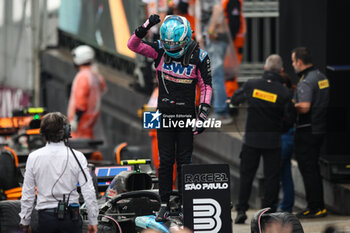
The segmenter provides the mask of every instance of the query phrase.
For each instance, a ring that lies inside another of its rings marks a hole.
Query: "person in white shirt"
[[[60,233],[58,232],[73,233],[82,232],[82,220],[78,210],[79,206],[79,195],[77,191],[77,184],[79,183],[87,207],[89,223],[88,228],[88,233],[97,233],[97,218],[99,211],[96,199],[95,191],[92,180],[87,165],[87,161],[85,157],[81,152],[74,150],[67,146],[67,142],[70,135],[70,127],[67,117],[58,112],[53,112],[45,115],[41,121],[40,131],[48,143],[43,147],[29,154],[26,165],[26,169],[22,191],[20,219],[20,226],[24,232],[31,232],[30,226],[31,214],[33,209],[36,194],[35,187],[37,191],[36,208],[39,214],[38,232],[43,233]],[[63,213],[60,209],[64,209]]]

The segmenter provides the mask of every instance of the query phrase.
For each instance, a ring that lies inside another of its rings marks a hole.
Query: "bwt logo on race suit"
[[[143,128],[146,129],[160,129],[161,127],[161,114],[158,109],[156,112],[144,112],[143,115]]]
[[[190,65],[186,67],[182,66],[183,65],[179,62],[176,62],[174,61],[170,64],[168,64],[164,63],[163,68],[164,70],[171,71],[176,74],[181,75],[191,76],[192,71],[194,67],[193,65]]]
[[[222,222],[220,217],[222,209],[221,208],[220,204],[215,200],[211,198],[195,198],[197,199],[193,199],[193,227],[194,233],[218,233],[220,230],[222,226]]]

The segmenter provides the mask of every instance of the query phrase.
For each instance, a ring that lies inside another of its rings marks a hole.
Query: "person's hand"
[[[97,225],[88,225],[88,227],[87,231],[88,229],[87,233],[97,233],[98,232],[98,228]]]
[[[216,41],[217,37],[218,37],[217,33],[210,31],[209,31],[208,35],[209,33],[209,39],[212,41]]]
[[[139,27],[135,30],[135,35],[140,38],[141,38],[145,37],[149,29],[153,26],[159,23],[160,22],[160,18],[159,15],[155,14],[153,14],[146,20],[144,24]]]
[[[148,30],[153,26],[159,23],[160,22],[160,18],[159,15],[155,14],[154,14],[150,16],[142,26],[143,27],[147,29]]]
[[[210,105],[209,105],[205,103],[201,103],[199,106],[198,114],[197,119],[197,121],[201,121],[202,122],[198,124],[202,124],[206,121],[209,114],[210,109]],[[194,129],[193,130],[193,134],[196,135],[197,135],[203,132],[206,129],[203,126],[199,127],[197,127],[197,122],[196,125]]]
[[[232,105],[231,99],[227,99],[226,102],[226,106],[227,104],[228,109],[237,109],[237,106],[233,104]]]
[[[31,233],[32,231],[30,225],[24,225],[20,224],[19,226],[23,232],[27,233]]]
[[[74,119],[70,122],[71,128],[71,130],[74,132],[76,132],[78,128],[78,121],[75,119]]]

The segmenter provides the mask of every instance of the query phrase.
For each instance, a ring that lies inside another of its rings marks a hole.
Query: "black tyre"
[[[18,213],[19,215],[20,209],[20,202],[18,201],[1,201],[0,204],[0,225],[1,233],[5,233],[15,231],[17,232],[20,219]]]
[[[88,221],[87,220],[83,220],[82,232],[85,233],[87,232],[88,228]]]
[[[118,230],[116,226],[114,223],[109,222],[107,223],[103,222],[98,224],[98,232],[101,233],[115,233],[119,232],[119,228]]]
[[[1,147],[0,154],[0,189],[6,190],[18,187],[19,186],[17,176],[18,175],[16,166],[15,164],[13,155],[9,152],[4,150]]]
[[[20,211],[20,203],[19,199],[14,201],[0,201],[0,232],[3,233],[16,232],[20,229],[18,227],[19,225],[20,219],[19,215]],[[33,210],[31,222],[32,231],[33,233],[37,232],[38,215],[36,210]]]

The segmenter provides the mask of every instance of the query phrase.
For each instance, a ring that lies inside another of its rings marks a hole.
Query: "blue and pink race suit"
[[[200,98],[200,103],[210,104],[212,92],[211,81],[210,60],[206,52],[197,47],[192,53],[188,66],[184,66],[182,63],[183,57],[177,59],[173,59],[168,65],[164,60],[164,51],[159,40],[152,43],[144,41],[133,34],[128,43],[129,49],[137,53],[145,56],[154,59],[156,69],[159,88],[158,105],[158,109],[162,112],[180,113],[185,114],[190,114],[195,118],[195,101],[196,85],[198,81],[201,95]]]
[[[212,92],[211,79],[210,60],[206,52],[198,48],[198,45],[186,51],[188,53],[178,59],[169,59],[163,49],[160,41],[147,42],[133,34],[128,42],[128,48],[133,51],[144,56],[154,59],[159,89],[158,103],[157,107],[162,114],[181,116],[176,118],[176,120],[183,120],[186,118],[195,118],[195,108],[196,86],[199,82],[200,92],[200,103],[210,105]],[[193,134],[191,128],[176,128],[166,129],[162,128],[157,130],[158,145],[160,162],[159,169],[159,191],[162,203],[168,203],[170,195],[172,191],[172,183],[173,165],[176,159],[177,167],[178,189],[181,193],[182,188],[181,173],[182,164],[191,164],[193,147]],[[185,56],[188,60],[188,64],[184,64]]]

